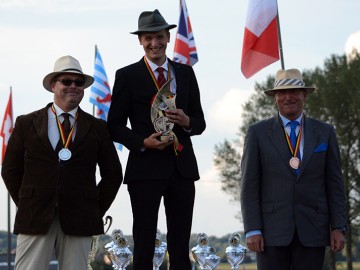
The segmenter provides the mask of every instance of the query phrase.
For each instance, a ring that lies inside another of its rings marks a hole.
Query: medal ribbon
[[[158,91],[160,91],[161,88],[160,88],[158,84],[155,76],[152,70],[147,61],[146,57],[144,55],[144,60],[148,70],[156,86]],[[168,61],[167,77],[167,81],[171,79],[170,63]]]
[[[179,142],[174,132],[172,130],[170,134],[174,136],[174,142],[173,144],[175,155],[178,155],[178,152],[181,152],[183,148],[183,147]],[[161,89],[158,84],[155,76],[145,56],[144,57],[144,61],[149,72],[156,86],[158,91]],[[171,75],[170,64],[168,61],[167,77],[167,81],[169,81],[171,79]],[[152,104],[155,98],[155,95],[151,102],[151,104]]]
[[[69,145],[72,138],[72,136],[74,132],[75,123],[76,123],[78,115],[78,112],[76,112],[75,122],[74,123],[71,129],[67,138],[65,138],[65,137],[62,125],[56,113],[56,111],[54,105],[53,106],[52,104],[51,109],[54,114],[56,118],[58,128],[61,139],[62,140],[63,148],[67,149]]]
[[[300,123],[300,129],[299,133],[297,137],[296,145],[295,146],[295,150],[293,147],[290,140],[290,136],[289,136],[284,127],[284,130],[288,146],[293,157],[297,157],[300,149],[300,145],[302,134],[302,130],[303,116]]]

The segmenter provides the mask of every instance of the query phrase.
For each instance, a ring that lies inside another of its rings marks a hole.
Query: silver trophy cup
[[[220,257],[215,254],[215,248],[211,247],[210,248],[210,252],[211,254],[206,257],[205,260],[205,265],[206,269],[215,270],[218,266],[220,262]]]
[[[112,262],[112,265],[115,270],[125,270],[131,261],[132,253],[129,248],[128,243],[126,238],[123,234],[121,230],[117,229],[115,229],[112,233],[112,239],[114,240],[105,245],[105,247],[108,256]]]
[[[199,244],[191,249],[192,255],[195,261],[200,265],[200,269],[209,269],[206,264],[206,257],[208,257],[211,253],[211,249],[208,245],[208,238],[206,234],[204,233],[199,233],[197,236],[197,243]]]
[[[228,242],[229,246],[227,247],[225,252],[226,256],[227,259],[233,270],[237,270],[244,259],[246,254],[247,249],[243,246],[240,243],[240,241],[241,237],[239,233],[233,233],[229,238]]]
[[[159,270],[159,268],[163,262],[167,251],[167,243],[162,241],[161,238],[161,233],[159,229],[157,229],[155,244],[155,248],[153,260],[153,270]]]

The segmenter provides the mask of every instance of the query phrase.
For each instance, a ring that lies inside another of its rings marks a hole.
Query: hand
[[[247,245],[249,249],[250,250],[256,252],[263,252],[264,250],[264,239],[262,235],[261,234],[257,234],[257,235],[250,236],[246,238]]]
[[[337,252],[342,250],[344,248],[345,244],[345,237],[343,233],[339,230],[335,229],[336,230],[331,231],[330,240],[331,249],[333,252]]]
[[[182,109],[176,109],[172,110],[166,110],[165,113],[166,117],[170,120],[169,121],[182,127],[186,129],[190,129],[190,118],[186,115]]]
[[[169,140],[170,137],[168,135],[167,138],[162,141],[159,140],[158,137],[161,136],[162,132],[158,132],[150,135],[148,138],[144,139],[144,140],[143,144],[146,149],[153,149],[162,150],[166,147],[172,144],[174,142]]]

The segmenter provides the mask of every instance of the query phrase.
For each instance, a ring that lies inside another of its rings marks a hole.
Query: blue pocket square
[[[328,146],[326,143],[322,143],[316,148],[315,148],[314,152],[316,153],[321,152],[323,152],[327,150]]]

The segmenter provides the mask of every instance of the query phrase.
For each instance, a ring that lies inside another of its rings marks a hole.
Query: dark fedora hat
[[[139,34],[143,32],[156,32],[160,31],[164,29],[171,29],[176,27],[176,25],[174,24],[169,25],[165,20],[164,18],[156,8],[154,11],[145,11],[140,14],[138,21],[138,30],[133,32],[129,32],[132,34]]]

